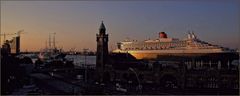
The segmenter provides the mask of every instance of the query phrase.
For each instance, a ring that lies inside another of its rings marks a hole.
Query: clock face
[[[98,38],[98,41],[100,42],[104,41],[102,42],[107,42],[108,38]]]

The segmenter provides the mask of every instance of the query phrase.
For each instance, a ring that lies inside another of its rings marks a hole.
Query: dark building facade
[[[160,60],[162,61],[156,60],[135,60],[132,56],[125,54],[118,53],[114,53],[109,55],[109,64],[113,67],[106,67],[106,71],[110,72],[110,81],[119,83],[125,88],[132,92],[136,91],[136,88],[140,83],[142,87],[141,91],[145,93],[142,94],[159,94],[167,92],[167,93],[176,94],[229,94],[238,94],[239,86],[239,65],[235,65],[233,60],[233,63],[223,62],[211,62],[207,61],[203,62],[191,61],[171,61],[173,60],[168,61]],[[235,63],[240,63],[235,60]],[[131,71],[134,70],[135,72]]]
[[[2,46],[0,49],[1,53],[0,59],[1,63],[1,94],[4,95],[9,95],[16,90],[23,87],[24,84],[29,83],[27,80],[26,71],[20,64],[20,63],[22,60],[18,58],[16,58],[13,54],[11,50],[12,50],[12,46],[11,45],[12,41],[10,41],[6,40],[6,41]],[[19,46],[18,44],[17,46]]]
[[[96,35],[97,47],[96,62],[96,67],[98,75],[97,77],[101,82],[103,78],[104,69],[106,64],[108,60],[108,34],[106,34],[106,29],[104,23],[102,22],[99,29],[99,33]]]

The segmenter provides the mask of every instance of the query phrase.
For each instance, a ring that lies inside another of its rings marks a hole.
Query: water
[[[85,56],[86,58],[86,65],[88,65],[95,66],[96,64],[96,56],[91,56],[77,55],[66,55],[65,59],[66,58],[68,60],[73,60],[74,65],[77,66],[83,66],[85,63]],[[33,62],[34,64],[37,59],[38,55],[39,54],[22,54],[22,56],[26,56],[31,58]]]
[[[90,56],[76,55],[67,55],[65,58],[69,60],[73,60],[74,61],[74,65],[77,66],[81,66],[85,64],[85,56],[86,58],[86,64],[89,65],[96,65],[96,56]]]

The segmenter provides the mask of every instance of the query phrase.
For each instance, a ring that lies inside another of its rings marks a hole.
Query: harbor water
[[[73,61],[76,67],[77,66],[83,66],[84,64],[93,66],[96,65],[96,56],[91,56],[77,55],[67,55],[65,58],[69,60],[73,60]]]
[[[77,55],[66,55],[65,59],[66,58],[68,60],[74,61],[73,62],[75,66],[82,66],[86,64],[87,65],[91,66],[95,66],[96,64],[96,56],[91,56]],[[35,63],[38,57],[38,54],[22,54],[22,56],[26,56],[31,58],[33,62],[34,63]]]

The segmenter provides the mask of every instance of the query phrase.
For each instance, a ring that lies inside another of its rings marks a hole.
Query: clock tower
[[[102,80],[102,79],[104,71],[105,68],[104,68],[108,60],[108,34],[106,34],[106,29],[104,24],[102,20],[99,30],[99,32],[100,33],[96,34],[97,47],[96,60],[96,65],[97,73],[99,74],[100,78],[99,78],[101,82]]]

